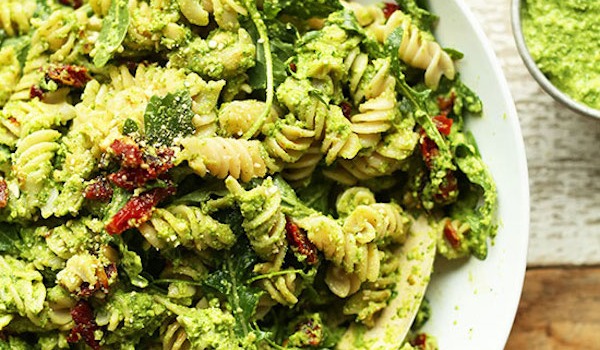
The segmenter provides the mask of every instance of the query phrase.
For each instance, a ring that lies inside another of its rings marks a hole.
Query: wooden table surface
[[[528,266],[520,307],[506,349],[513,350],[561,349],[572,350],[600,349],[600,266],[600,250],[600,156],[600,121],[579,115],[558,104],[540,88],[528,72],[519,55],[512,35],[509,0],[463,0],[471,9],[483,27],[500,61],[515,101],[524,137],[530,178],[531,214]]]

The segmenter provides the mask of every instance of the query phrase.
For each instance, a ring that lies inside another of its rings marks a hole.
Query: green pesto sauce
[[[582,0],[525,0],[522,5],[521,14],[523,31],[526,43],[531,54],[540,69],[557,88],[576,100],[596,109],[600,109],[600,53],[600,1]]]

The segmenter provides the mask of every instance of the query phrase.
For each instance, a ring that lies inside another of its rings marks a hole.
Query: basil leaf
[[[155,146],[171,146],[176,138],[191,135],[195,130],[192,121],[194,114],[191,109],[192,105],[192,100],[188,91],[182,90],[175,93],[169,93],[163,97],[153,96],[148,103],[144,116],[144,124],[146,139],[149,143]]]
[[[124,39],[127,33],[130,21],[129,16],[128,1],[124,0],[113,0],[110,7],[107,15],[103,20],[102,26],[96,45],[96,51],[93,60],[94,65],[99,68],[103,67],[113,56],[113,54],[117,51]]]

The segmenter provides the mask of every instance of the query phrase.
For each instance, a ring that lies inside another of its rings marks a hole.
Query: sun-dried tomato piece
[[[143,157],[143,153],[139,146],[132,139],[128,138],[124,138],[122,139],[118,139],[113,142],[110,147],[114,154],[118,157],[122,167],[136,168],[141,166],[144,162]]]
[[[94,319],[93,311],[90,305],[85,300],[80,300],[73,308],[70,313],[75,324],[72,329],[67,339],[68,343],[76,343],[82,340],[94,350],[99,350],[100,346],[99,341],[95,339],[95,331],[99,329]]]
[[[435,125],[439,132],[444,135],[447,136],[450,134],[452,125],[453,125],[453,119],[447,117],[447,115],[443,113],[432,118]]]
[[[453,248],[457,248],[460,244],[460,238],[457,232],[455,227],[452,224],[451,220],[447,220],[444,227],[443,232],[444,236]]]
[[[86,68],[81,66],[69,65],[51,65],[46,68],[45,77],[47,81],[52,80],[60,86],[66,86],[75,88],[79,89],[84,87],[91,78]]]
[[[113,278],[111,277],[118,273],[117,267],[115,263],[110,263],[110,264],[104,267],[105,272],[108,279]]]
[[[399,5],[395,3],[386,2],[384,5],[383,10],[384,15],[386,19],[390,19],[388,18],[396,11],[400,9]]]
[[[350,119],[352,115],[352,106],[349,102],[345,101],[342,101],[339,106],[341,109],[343,113],[344,117],[345,117],[348,119]]]
[[[453,91],[448,98],[442,97],[438,97],[437,100],[438,107],[439,107],[441,112],[447,114],[451,111],[454,105],[456,99],[456,95]]]
[[[156,179],[156,175],[154,172],[150,172],[149,169],[137,168],[125,168],[113,173],[108,175],[108,180],[117,186],[126,190],[131,191],[137,188],[142,186],[151,180]]]
[[[294,73],[298,72],[297,71],[297,65],[293,62],[289,64],[290,71]]]
[[[86,188],[84,192],[84,196],[86,199],[99,201],[106,202],[111,199],[113,194],[113,190],[109,183],[105,177],[98,177],[89,184]]]
[[[434,196],[436,201],[440,203],[446,203],[455,197],[457,193],[458,189],[458,181],[453,171],[447,170],[446,174],[442,180],[438,188],[439,190]]]
[[[0,208],[5,208],[8,203],[9,194],[8,187],[6,181],[2,178],[0,178]]]
[[[433,159],[434,158],[439,155],[439,149],[436,143],[430,138],[423,133],[420,140],[420,148],[423,160],[428,168],[431,168]]]
[[[75,9],[77,9],[83,5],[83,0],[60,0],[60,3],[64,5],[72,7]]]
[[[31,86],[29,93],[30,98],[32,99],[37,98],[42,99],[44,95],[44,90],[38,85],[35,85]]]
[[[307,236],[305,232],[299,228],[297,224],[292,221],[289,217],[286,217],[286,237],[293,251],[298,253],[306,257],[306,262],[310,265],[316,264],[318,262],[318,258],[317,249],[312,242],[309,241]]]
[[[306,321],[298,325],[297,329],[306,335],[304,339],[303,345],[314,347],[319,346],[323,338],[323,330],[320,324],[316,322],[311,318]]]
[[[412,346],[414,346],[421,347],[426,345],[427,339],[427,334],[423,333],[420,333],[410,342]]]
[[[156,150],[156,156],[148,155],[145,156],[145,161],[149,168],[155,172],[157,177],[165,173],[169,170],[174,166],[173,162],[174,154],[175,154],[173,149],[168,147],[162,147]]]
[[[145,192],[137,196],[132,197],[113,217],[105,227],[107,232],[112,235],[116,234],[120,234],[128,229],[138,226],[149,219],[155,206],[163,200],[176,193],[175,187],[169,187],[167,188],[156,188]]]

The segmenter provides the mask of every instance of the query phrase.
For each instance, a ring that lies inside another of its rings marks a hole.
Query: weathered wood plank
[[[513,329],[505,350],[519,350],[523,349],[534,350],[573,350],[600,349],[600,267],[591,267],[587,268],[549,268],[531,269],[527,272],[521,301]]]
[[[478,18],[493,46],[505,73],[518,110],[526,147],[531,189],[531,228],[528,265],[589,264],[600,264],[600,160],[597,153],[600,148],[600,121],[578,115],[557,103],[539,87],[522,62],[513,39],[510,21],[510,0],[464,0]]]

